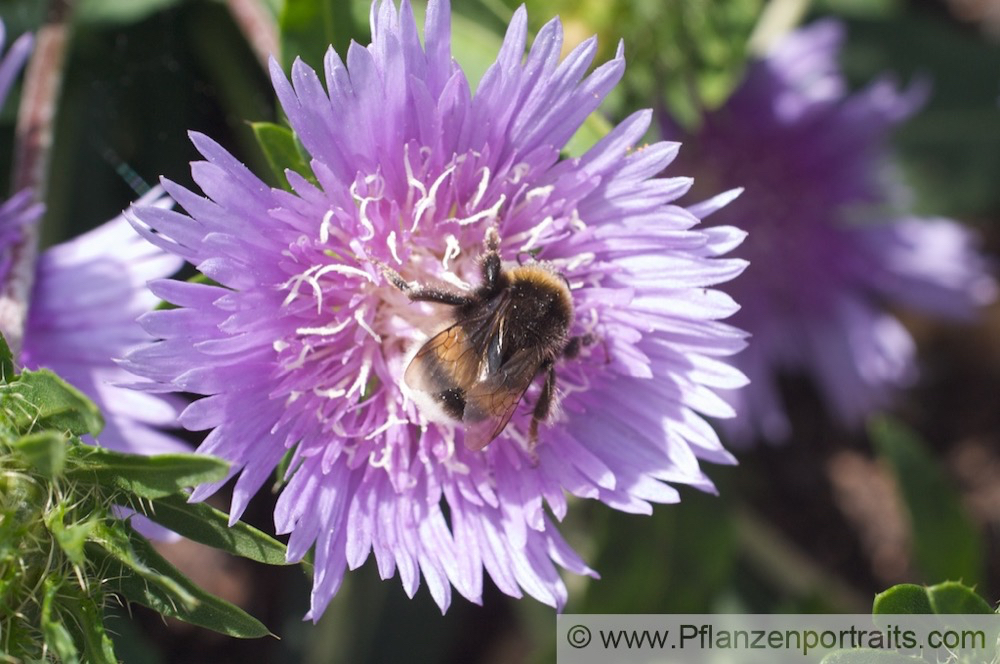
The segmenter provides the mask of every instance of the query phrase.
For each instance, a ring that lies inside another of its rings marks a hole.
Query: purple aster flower
[[[755,335],[752,345],[734,361],[752,380],[748,389],[726,395],[741,416],[725,423],[737,440],[750,440],[755,434],[776,441],[791,433],[776,386],[776,373],[795,370],[813,376],[832,413],[847,425],[856,425],[869,412],[886,404],[894,389],[913,381],[915,342],[886,306],[896,303],[948,317],[970,317],[978,306],[994,298],[995,285],[969,231],[949,219],[920,219],[907,212],[907,192],[892,170],[887,147],[888,133],[917,109],[925,97],[925,86],[916,85],[901,93],[890,80],[879,80],[851,95],[835,61],[844,36],[841,24],[824,20],[786,37],[767,57],[749,66],[745,81],[722,109],[708,114],[697,134],[686,139],[680,162],[701,183],[747,187],[738,204],[721,211],[714,219],[748,229],[749,237],[740,250],[754,267],[729,290],[744,307],[733,321]],[[677,133],[667,121],[665,134]]]
[[[648,514],[652,504],[678,501],[672,482],[712,489],[698,461],[733,462],[699,413],[725,417],[732,411],[712,390],[738,387],[746,379],[719,359],[744,347],[744,334],[718,321],[738,308],[728,296],[705,287],[732,278],[744,268],[744,261],[716,258],[743,240],[735,228],[696,229],[697,215],[670,204],[692,184],[689,178],[653,179],[674,159],[678,145],[663,143],[633,149],[651,123],[648,111],[631,115],[581,158],[560,159],[560,150],[623,75],[623,52],[587,76],[597,42],[588,39],[561,62],[562,26],[554,19],[540,31],[525,59],[526,14],[517,10],[498,57],[474,93],[450,53],[448,2],[429,2],[422,47],[409,3],[373,5],[371,47],[350,46],[345,63],[330,49],[323,79],[299,60],[292,68],[291,83],[272,61],[272,78],[284,112],[311,157],[315,183],[288,172],[292,192],[271,189],[213,141],[196,133],[191,139],[206,160],[192,164],[193,177],[205,197],[166,181],[164,185],[188,214],[152,208],[134,208],[135,224],[152,242],[190,261],[219,285],[154,281],[152,291],[179,308],[149,313],[140,322],[159,341],[129,355],[125,364],[153,391],[186,391],[204,395],[180,415],[185,428],[211,431],[199,449],[232,461],[236,481],[230,518],[235,520],[289,450],[294,450],[275,514],[276,531],[290,534],[288,556],[295,561],[315,546],[315,575],[310,618],[319,619],[347,570],[361,566],[373,551],[382,579],[398,575],[412,597],[422,574],[435,601],[446,611],[453,587],[472,602],[481,602],[484,569],[503,592],[562,607],[567,593],[556,567],[594,575],[553,526],[567,513],[567,494],[599,500],[617,509]],[[481,451],[467,448],[463,426],[429,420],[401,387],[408,357],[454,313],[441,304],[410,303],[379,266],[388,265],[406,281],[445,285],[458,295],[480,285],[484,239],[494,227],[500,234],[500,253],[509,266],[539,261],[564,277],[575,314],[569,335],[591,334],[597,340],[574,358],[555,362],[560,407],[542,422],[535,446],[529,441],[533,407],[545,381],[535,380],[501,434]],[[202,500],[219,486],[199,487],[194,497]]]

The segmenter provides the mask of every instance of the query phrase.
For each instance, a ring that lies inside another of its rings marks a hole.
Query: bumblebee
[[[471,293],[462,294],[451,290],[408,282],[387,265],[379,265],[385,277],[413,302],[439,303],[452,307],[452,324],[428,340],[412,358],[403,376],[419,407],[432,419],[446,419],[464,424],[466,446],[472,450],[482,450],[504,430],[529,386],[541,374],[545,379],[533,410],[529,434],[532,448],[537,442],[539,424],[549,416],[555,397],[555,363],[560,357],[575,358],[583,346],[592,342],[590,335],[570,337],[568,333],[573,322],[574,311],[568,281],[548,265],[538,262],[504,269],[499,252],[500,238],[495,228],[488,229],[485,239],[485,251],[480,260],[482,283]]]

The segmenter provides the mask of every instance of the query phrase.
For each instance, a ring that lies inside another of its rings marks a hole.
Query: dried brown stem
[[[30,187],[38,200],[44,199],[49,157],[58,98],[61,85],[68,30],[67,21],[70,11],[70,0],[54,0],[50,6],[47,22],[38,30],[34,52],[27,68],[16,128],[13,182],[15,192]],[[12,261],[7,280],[0,289],[0,326],[15,357],[19,354],[22,344],[29,299],[34,280],[38,245],[38,227],[34,223],[24,227],[22,241],[12,249]]]

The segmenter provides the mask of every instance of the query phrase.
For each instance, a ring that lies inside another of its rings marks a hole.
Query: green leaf
[[[65,523],[66,516],[70,509],[65,502],[61,502],[45,513],[44,520],[47,528],[68,559],[75,565],[83,565],[85,561],[84,545],[94,532],[95,526],[98,522],[96,513],[91,512],[89,518],[81,522],[68,524]],[[79,510],[73,510],[74,514]]]
[[[269,164],[283,187],[288,188],[288,183],[285,173],[286,169],[299,173],[308,180],[315,183],[315,178],[292,130],[286,127],[272,123],[264,122],[253,122],[251,126],[258,142]]]
[[[451,38],[453,55],[464,71],[471,89],[475,90],[486,71],[495,61],[503,40],[503,34],[486,28],[482,21],[471,18],[458,12],[452,12],[452,31]],[[415,7],[414,12],[418,27],[424,24],[425,13],[423,7]]]
[[[52,478],[61,474],[64,470],[69,441],[65,435],[54,431],[44,431],[21,437],[12,444],[12,448],[36,471],[47,478]]]
[[[0,382],[7,383],[15,380],[16,376],[15,367],[12,353],[3,335],[0,333]]]
[[[187,538],[227,552],[266,564],[277,565],[287,565],[286,548],[282,543],[250,525],[240,522],[229,527],[227,514],[204,503],[188,503],[184,495],[173,495],[151,501],[148,508],[141,510],[149,518]]]
[[[147,586],[157,588],[170,597],[173,603],[189,610],[194,609],[198,603],[198,599],[173,577],[162,573],[146,564],[148,551],[138,552],[135,546],[141,536],[135,534],[131,527],[119,521],[111,525],[104,523],[95,524],[87,550],[98,557],[112,561],[123,570],[124,575],[145,582]],[[151,546],[140,547],[152,551]]]
[[[44,593],[42,605],[41,620],[42,630],[46,646],[54,652],[63,664],[75,664],[80,661],[78,651],[71,634],[63,624],[55,608],[58,594],[63,591],[66,581],[61,575],[49,575],[44,578],[43,583]]]
[[[722,0],[715,2],[664,2],[660,0],[634,0],[614,3],[603,0],[534,0],[530,5],[529,15],[535,28],[543,17],[558,13],[571,34],[583,36],[596,32],[599,36],[597,63],[612,58],[620,38],[625,35],[625,52],[628,68],[622,83],[612,94],[609,103],[618,105],[616,116],[624,117],[627,110],[647,106],[651,99],[666,111],[678,126],[690,129],[697,126],[704,111],[719,108],[741,81],[749,50],[748,42],[767,3],[762,0]]]
[[[88,664],[117,664],[119,659],[115,656],[113,643],[105,631],[102,620],[102,612],[94,600],[90,597],[83,595],[79,590],[64,586],[64,591],[71,591],[71,595],[62,604],[67,613],[73,614],[74,620],[66,622],[78,645],[82,644],[83,656],[82,660]]]
[[[873,614],[929,614],[934,613],[926,588],[912,584],[899,584],[877,594],[873,603]]]
[[[990,615],[994,612],[987,602],[970,588],[958,582],[946,582],[927,588],[927,594],[934,613],[941,614],[983,614]]]
[[[7,470],[0,474],[0,507],[4,512],[4,518],[0,519],[0,529],[7,533],[24,533],[36,526],[41,526],[39,515],[45,507],[48,488],[44,483],[30,473]],[[0,542],[7,544],[1,537]]]
[[[968,622],[967,615],[995,615],[990,606],[970,588],[956,582],[946,582],[925,588],[909,584],[897,585],[877,595],[873,607],[874,618],[878,624],[888,619],[888,626],[898,620],[896,614],[934,614],[935,617],[925,616],[921,623],[925,630],[946,628],[961,631],[968,629],[976,630],[983,629],[984,623],[977,621]],[[997,661],[992,653],[982,652],[974,647],[965,651],[962,659],[949,661]],[[984,642],[988,649],[996,646],[999,629],[993,629],[985,635]],[[909,625],[918,624],[910,620]]]
[[[144,605],[164,615],[207,628],[236,638],[258,638],[272,634],[262,623],[234,605],[208,593],[196,585],[155,551],[149,542],[133,531],[130,536],[134,549],[153,571],[171,579],[187,593],[197,599],[192,609],[179,602],[176,596],[166,591],[163,585],[147,583],[141,578],[128,573],[128,569],[120,565],[113,559],[109,559],[108,584],[110,589],[125,599]]]
[[[339,54],[344,55],[351,40],[367,44],[370,40],[366,13],[358,17],[354,11],[358,4],[349,0],[286,0],[279,18],[281,61],[286,72],[298,56],[314,69],[321,70],[326,51],[332,45]]]
[[[118,489],[139,499],[155,499],[164,497],[203,483],[219,481],[225,478],[228,467],[225,461],[204,455],[186,454],[170,454],[147,456],[125,454],[91,446],[79,445],[70,448],[69,455],[70,462],[65,474],[70,479]]]
[[[876,596],[873,606],[873,614],[936,614],[940,615],[973,614],[992,615],[994,612],[990,605],[971,588],[957,582],[946,582],[925,588],[912,584],[900,584],[890,588]]]
[[[17,381],[0,389],[0,418],[7,420],[8,425],[23,434],[45,429],[52,429],[77,435],[90,434],[96,436],[103,428],[103,419],[97,407],[81,392],[47,369],[35,371],[23,371]]]
[[[924,577],[930,581],[960,580],[973,585],[983,579],[982,537],[963,508],[959,496],[938,462],[915,434],[900,423],[886,417],[876,417],[870,422],[869,433],[876,449],[893,470],[904,502],[910,514],[913,534],[915,560]]]

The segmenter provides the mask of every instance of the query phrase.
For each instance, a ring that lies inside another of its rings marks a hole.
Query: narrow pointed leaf
[[[150,587],[160,588],[176,604],[190,610],[198,606],[198,599],[172,576],[162,573],[148,564],[148,551],[136,551],[137,538],[130,537],[131,528],[100,523],[95,525],[87,550],[91,558],[104,558],[113,561],[122,568],[123,575],[136,579]],[[138,548],[153,550],[152,547],[144,546]]]
[[[184,495],[174,495],[151,501],[151,507],[142,510],[147,517],[185,537],[232,554],[267,564],[276,565],[287,565],[285,545],[261,531],[243,522],[238,522],[229,527],[227,514],[204,503],[188,503]]]
[[[62,603],[64,610],[72,615],[74,619],[66,622],[69,631],[74,634],[75,640],[83,653],[82,661],[88,664],[117,664],[119,659],[115,656],[113,643],[104,629],[102,612],[93,599],[78,592]]]
[[[76,664],[80,661],[79,652],[72,636],[61,620],[56,608],[58,593],[62,591],[66,580],[57,574],[44,578],[44,593],[41,616],[41,625],[45,643],[50,650],[55,653],[63,664]]]
[[[162,586],[146,583],[143,579],[127,573],[127,569],[119,567],[120,574],[115,574],[114,560],[110,560],[112,567],[108,574],[110,589],[127,600],[144,605],[164,615],[207,628],[236,638],[258,638],[271,635],[270,631],[260,622],[238,607],[201,589],[160,555],[145,538],[133,531],[130,536],[134,549],[150,568],[161,574],[170,578],[196,599],[196,603],[191,609],[178,602],[176,597],[166,592]]]
[[[286,169],[294,171],[311,181],[315,182],[315,178],[301,149],[291,129],[277,124],[266,122],[255,122],[251,124],[255,136],[266,158],[278,181],[282,187],[288,188],[288,182],[285,173]]]
[[[69,452],[70,463],[66,472],[67,478],[118,489],[138,499],[154,499],[164,497],[203,483],[217,481],[224,478],[228,469],[226,462],[209,456],[189,454],[168,454],[151,456],[129,455],[91,446],[79,445],[71,448]]]
[[[50,371],[44,369],[36,371],[23,371],[16,382],[11,383],[0,392],[0,419],[8,420],[5,424],[23,434],[49,429],[80,435],[88,434],[96,436],[103,428],[104,422],[99,410],[85,395]]]
[[[44,516],[45,525],[62,551],[73,564],[82,566],[85,562],[85,555],[84,548],[85,544],[95,532],[95,528],[99,522],[93,514],[89,519],[78,523],[65,524],[66,514],[69,508],[64,501],[46,512]]]
[[[6,383],[15,379],[15,367],[12,353],[4,337],[0,333],[0,383]]]

